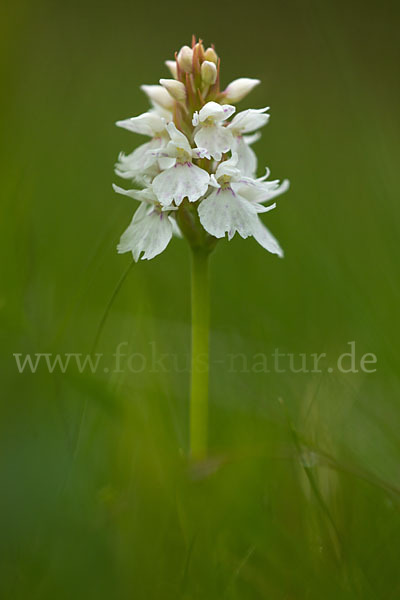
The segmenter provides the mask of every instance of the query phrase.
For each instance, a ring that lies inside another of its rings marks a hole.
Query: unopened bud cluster
[[[267,212],[276,206],[269,202],[288,188],[288,182],[267,181],[269,173],[257,179],[257,158],[251,146],[261,135],[256,131],[269,121],[268,108],[250,109],[237,113],[234,105],[245,97],[260,82],[256,79],[238,78],[221,91],[220,76],[220,60],[213,46],[206,48],[194,38],[191,46],[183,46],[175,55],[175,60],[165,61],[172,77],[160,79],[160,85],[143,85],[142,89],[150,100],[152,108],[142,115],[117,122],[118,126],[149,137],[150,141],[140,146],[129,155],[120,154],[116,169],[117,174],[140,185],[142,189],[124,189],[114,185],[115,191],[138,200],[140,204],[129,227],[122,236],[118,249],[119,253],[131,251],[135,260],[152,258],[164,250],[174,234],[178,236],[184,235],[193,247],[209,251],[220,237],[231,239],[237,231],[242,238],[253,236],[263,247],[280,256],[284,255],[278,242],[260,220],[259,213]]]

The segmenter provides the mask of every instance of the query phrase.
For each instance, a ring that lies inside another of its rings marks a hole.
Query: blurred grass
[[[399,229],[398,6],[393,2],[256,2],[208,7],[161,5],[142,7],[120,1],[112,3],[23,1],[4,5],[0,28],[2,93],[1,197],[1,370],[2,378],[0,462],[1,482],[1,596],[8,599],[68,598],[257,599],[397,599],[400,593],[399,438]],[[138,85],[155,82],[166,72],[162,64],[194,32],[215,44],[223,60],[224,82],[245,75],[263,79],[250,99],[251,106],[271,105],[272,119],[257,147],[261,167],[268,163],[274,177],[290,177],[293,186],[267,221],[287,252],[284,261],[277,260],[248,239],[218,244],[212,264],[212,357],[210,426],[212,457],[200,472],[189,472],[186,464],[188,373],[184,367],[189,347],[189,260],[183,241],[176,240],[157,260],[133,266],[118,293],[99,337],[97,350],[110,357],[120,342],[128,342],[128,353],[143,352],[150,361],[153,342],[158,353],[176,353],[183,372],[105,374],[17,373],[13,352],[91,352],[106,306],[131,259],[116,254],[115,246],[133,211],[129,200],[112,194],[113,164],[120,149],[129,151],[142,140],[114,127],[114,121],[147,109]],[[340,354],[355,339],[358,355],[373,351],[379,359],[375,374],[314,374],[230,372],[220,360],[230,353],[293,352]]]

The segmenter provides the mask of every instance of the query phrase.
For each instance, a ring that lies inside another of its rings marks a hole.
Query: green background
[[[399,339],[399,57],[397,3],[325,0],[203,3],[53,2],[38,1],[3,4],[0,26],[1,113],[1,353],[0,456],[1,558],[0,597],[8,599],[70,599],[75,598],[240,600],[395,599],[400,597],[398,559],[400,551]],[[120,149],[129,152],[144,139],[115,127],[114,121],[145,112],[148,103],[138,86],[169,75],[162,63],[194,34],[214,43],[221,58],[224,84],[239,76],[259,77],[263,82],[239,108],[270,106],[272,117],[256,147],[260,165],[268,164],[274,178],[290,178],[292,186],[275,211],[263,217],[286,251],[284,261],[268,254],[252,240],[221,241],[213,255],[210,411],[210,461],[194,470],[186,463],[189,374],[185,368],[190,342],[189,257],[185,241],[175,239],[159,258],[134,265],[116,290],[132,259],[117,255],[115,247],[132,214],[134,201],[112,193],[113,165]],[[349,348],[348,341],[355,341],[357,359],[369,352],[378,358],[376,373],[258,373],[251,369],[251,358],[258,353],[328,353],[328,365]],[[106,357],[96,374],[76,370],[19,374],[12,353],[88,353],[95,349]],[[121,341],[127,354],[142,353],[148,362],[141,372],[112,373],[112,355]],[[153,353],[174,355],[180,368],[150,368]],[[250,367],[230,369],[225,358],[231,353],[243,353]]]

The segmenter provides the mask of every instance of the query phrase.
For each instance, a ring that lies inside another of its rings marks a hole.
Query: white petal
[[[193,49],[186,45],[180,49],[178,53],[177,58],[180,67],[183,71],[187,73],[191,73],[192,71]]]
[[[227,87],[224,92],[224,102],[232,102],[237,103],[242,99],[256,86],[261,82],[257,79],[247,78],[239,78],[230,83]]]
[[[267,202],[286,192],[289,188],[289,180],[284,180],[281,184],[278,180],[267,182],[256,180],[252,180],[249,178],[243,178],[240,185],[239,184],[238,192],[252,202],[261,203]]]
[[[176,158],[170,157],[166,157],[162,156],[158,158],[158,164],[159,162],[160,169],[164,170],[173,167],[176,163]]]
[[[260,177],[256,178],[256,182],[264,182],[270,175],[270,169],[267,167],[265,167],[265,171],[266,171],[265,175],[264,175]],[[277,179],[276,181],[278,181]]]
[[[218,124],[213,125],[200,126],[194,137],[195,142],[198,147],[204,148],[209,152],[207,153],[218,161],[222,159],[222,153],[228,152],[231,148],[234,142],[231,132],[226,128]]]
[[[249,109],[241,112],[236,115],[228,126],[231,129],[240,134],[249,133],[265,125],[269,120],[270,116],[269,114],[265,114],[269,107],[267,107],[260,109]]]
[[[130,225],[121,237],[120,243],[117,248],[119,253],[132,252],[135,261],[137,261],[143,252],[142,259],[151,259],[162,252],[166,247],[171,239],[173,230],[172,224],[169,217],[165,213],[154,211],[149,214],[142,208],[147,206],[143,203],[136,212]],[[137,213],[140,213],[138,218]]]
[[[146,217],[149,213],[149,207],[147,203],[143,201],[135,212],[133,218],[131,222],[131,225],[135,224],[139,222]],[[152,212],[152,209],[150,209],[150,212]]]
[[[237,166],[240,170],[242,174],[250,177],[254,177],[257,169],[257,157],[255,153],[252,149],[246,142],[244,138],[240,137],[235,139],[235,143],[234,147],[238,155],[238,162]]]
[[[183,238],[183,236],[179,227],[177,223],[175,218],[171,216],[169,216],[170,221],[172,225],[172,228],[173,236],[177,237],[181,239]]]
[[[210,177],[209,185],[218,189],[219,188],[221,187],[219,183],[218,183],[216,178],[214,174],[211,174]]]
[[[173,122],[170,122],[166,127],[172,142],[178,147],[182,148],[190,154],[191,154],[191,147],[187,138],[182,132],[178,130]]]
[[[173,120],[173,115],[171,111],[171,110],[165,108],[159,105],[155,104],[151,110],[153,112],[154,112],[164,119],[167,123]]]
[[[206,119],[211,118],[216,121],[223,121],[227,119],[235,112],[236,108],[230,105],[222,105],[217,103],[213,101],[210,101],[203,106],[199,112],[199,121],[203,123]]]
[[[210,156],[208,150],[205,148],[198,147],[191,150],[191,154],[192,158],[198,158],[196,159],[206,158],[210,158]]]
[[[268,212],[276,208],[276,203],[271,204],[267,206],[264,206],[264,205],[257,202],[253,201],[249,198],[243,193],[243,190],[240,190],[241,193],[238,192],[236,186],[235,188],[235,184],[233,184],[232,189],[233,187],[234,191],[244,199],[248,201],[252,204],[254,208],[257,213],[263,213]]]
[[[209,61],[205,60],[201,65],[201,76],[203,84],[208,85],[213,85],[216,81],[218,75],[218,71],[216,66],[214,62]]]
[[[215,64],[219,63],[218,62],[218,56],[215,51],[214,47],[209,47],[205,50],[204,55],[205,60],[213,62]]]
[[[158,136],[165,128],[165,121],[154,111],[150,111],[144,114],[125,120],[117,121],[116,125],[138,134],[147,135],[151,137]]]
[[[260,202],[264,202],[269,201],[274,198],[284,193],[289,189],[290,185],[290,184],[289,180],[283,180],[281,184],[279,185],[274,189],[270,189],[266,188],[264,192],[264,196],[261,200],[257,200]]]
[[[241,174],[240,170],[237,168],[238,162],[238,154],[235,152],[233,152],[231,158],[226,161],[223,161],[217,168],[215,176],[217,180],[223,176],[227,176],[233,180],[240,178]]]
[[[257,242],[264,248],[270,252],[277,255],[283,259],[284,253],[277,240],[265,226],[257,216],[257,223],[256,223],[253,231],[253,235]]]
[[[174,105],[174,101],[166,89],[160,85],[142,85],[141,87],[142,91],[146,94],[150,101],[155,107],[160,106],[168,111],[172,111]]]
[[[165,79],[160,79],[160,84],[167,90],[171,97],[180,102],[184,102],[186,98],[186,89],[185,85],[181,82],[174,79]]]
[[[186,196],[190,202],[194,202],[206,193],[210,177],[207,172],[191,163],[177,163],[174,167],[164,171],[158,175],[153,182],[153,188],[160,203],[166,206],[170,205],[174,201],[178,206]]]
[[[166,67],[167,66],[171,73],[174,78],[178,77],[177,76],[177,65],[175,60],[166,60],[165,63]]]
[[[157,203],[157,198],[152,189],[148,188],[141,190],[133,189],[127,190],[116,185],[112,183],[113,190],[117,193],[130,197],[141,202],[152,204]]]
[[[251,145],[258,141],[261,137],[261,133],[260,132],[256,132],[251,135],[247,135],[243,136],[243,138],[248,145]]]
[[[222,238],[227,233],[230,240],[237,231],[241,237],[245,238],[252,234],[254,227],[254,221],[256,217],[256,212],[252,204],[234,193],[230,189],[216,191],[202,201],[198,210],[200,221],[204,228],[212,235],[218,238]]]
[[[133,193],[133,192],[137,192],[139,190],[127,190],[116,185],[117,184],[112,184],[112,187],[115,192],[120,194],[134,198]]]

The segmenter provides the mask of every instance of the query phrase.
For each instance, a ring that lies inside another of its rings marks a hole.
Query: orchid
[[[194,134],[194,140],[197,146],[206,149],[206,155],[209,160],[212,156],[217,161],[221,160],[223,154],[228,152],[232,147],[234,142],[232,134],[228,127],[223,127],[224,123],[236,110],[234,106],[230,105],[221,105],[213,101],[210,101],[202,107],[200,111],[194,113],[192,123],[196,128]]]
[[[131,252],[135,261],[154,258],[165,250],[174,235],[186,238],[192,251],[192,324],[191,445],[191,456],[203,459],[206,453],[208,368],[200,373],[196,367],[199,356],[208,357],[208,257],[221,238],[232,239],[236,233],[243,238],[253,237],[263,248],[282,258],[284,250],[259,217],[277,207],[272,201],[288,189],[289,181],[269,180],[269,171],[257,178],[257,157],[251,145],[260,138],[259,129],[267,124],[270,117],[268,107],[236,111],[236,104],[243,99],[261,82],[257,79],[242,77],[231,82],[225,89],[221,89],[220,60],[213,46],[205,49],[202,43],[193,38],[191,47],[185,45],[175,55],[175,60],[165,61],[171,78],[161,78],[158,84],[140,86],[152,105],[148,111],[138,116],[116,122],[118,127],[151,138],[129,154],[120,153],[115,169],[117,175],[138,185],[144,189],[124,189],[114,185],[114,190],[140,203],[118,246],[118,253]]]
[[[208,172],[193,163],[193,158],[202,158],[207,155],[207,150],[199,148],[192,149],[186,136],[178,130],[173,122],[169,122],[166,126],[170,139],[166,147],[164,152],[154,153],[159,156],[159,163],[166,169],[156,176],[153,182],[153,187],[158,199],[161,204],[166,206],[171,205],[174,201],[176,206],[180,205],[185,197],[191,202],[197,201],[207,192],[210,176]]]
[[[275,204],[264,206],[263,202],[270,200],[284,191],[287,185],[276,182],[267,182],[262,178],[256,180],[242,175],[237,167],[238,161],[238,156],[235,152],[232,157],[219,165],[215,174],[211,176],[212,180],[211,184],[216,188],[201,204],[199,208],[200,221],[206,231],[217,238],[224,237],[226,233],[231,240],[237,231],[242,238],[253,236],[267,250],[282,257],[283,252],[277,241],[268,231],[259,219],[258,213],[267,212],[275,208]]]

